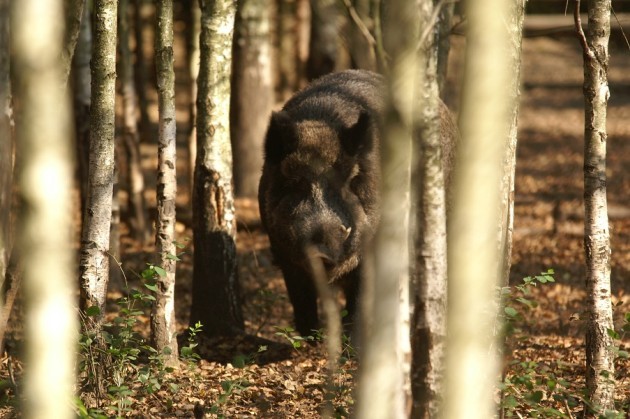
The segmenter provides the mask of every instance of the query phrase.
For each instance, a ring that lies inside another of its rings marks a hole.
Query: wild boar
[[[350,70],[323,76],[291,98],[280,111],[272,114],[264,145],[265,158],[259,188],[259,202],[262,223],[269,236],[271,249],[276,264],[281,268],[294,312],[296,328],[304,337],[319,327],[316,286],[312,277],[311,257],[319,258],[330,283],[336,284],[344,290],[348,315],[343,321],[351,323],[355,315],[362,272],[361,263],[365,244],[371,240],[379,224],[381,119],[384,106],[385,83],[383,77],[375,73],[362,70]],[[444,130],[454,130],[447,112],[443,112]]]

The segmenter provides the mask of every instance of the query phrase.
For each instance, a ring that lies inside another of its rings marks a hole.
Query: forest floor
[[[523,39],[523,81],[519,127],[511,285],[522,284],[522,279],[554,268],[555,281],[532,288],[528,299],[536,303],[530,308],[515,302],[510,302],[522,315],[515,321],[516,331],[508,337],[504,360],[506,377],[511,381],[506,390],[507,415],[526,417],[576,417],[583,405],[578,402],[584,390],[585,363],[584,342],[585,275],[583,241],[583,140],[582,53],[574,35]],[[318,418],[326,397],[326,345],[306,345],[296,348],[289,344],[287,329],[292,323],[292,311],[279,270],[272,263],[267,238],[260,225],[256,202],[238,199],[238,255],[246,333],[266,340],[243,339],[238,342],[208,342],[201,338],[198,350],[203,359],[197,362],[182,362],[179,369],[159,379],[163,387],[149,395],[146,383],[136,379],[128,383],[130,391],[128,411],[115,411],[119,399],[113,398],[105,403],[107,416],[119,414],[131,417],[192,417],[195,410],[225,417]],[[624,314],[630,310],[630,183],[630,50],[615,37],[612,43],[609,76],[611,92],[608,119],[608,192],[612,247],[612,283],[616,328],[622,327]],[[341,415],[352,410],[357,363],[351,356],[337,371],[330,393],[332,407]],[[186,331],[191,298],[192,258],[189,244],[177,269],[176,310],[179,331]],[[14,312],[6,354],[0,358],[0,382],[18,381],[22,367],[20,356],[19,309]],[[123,225],[123,265],[132,286],[140,286],[130,272],[142,270],[146,263],[154,261],[152,246],[141,246],[129,238]],[[464,38],[454,35],[450,60],[447,102],[457,112],[463,64]],[[181,157],[178,163],[180,187],[178,241],[190,244],[190,214],[187,158]],[[630,402],[629,361],[620,359],[616,364],[618,408],[627,409]],[[186,156],[185,145],[188,125],[186,85],[178,81],[178,118],[182,156]],[[148,184],[146,197],[154,209],[155,146],[145,143],[142,148]],[[19,409],[10,401],[15,398],[11,385],[0,387],[0,417],[19,417]],[[137,332],[146,337],[149,331],[149,317],[140,315]],[[113,289],[109,295],[113,317],[122,290]],[[179,80],[187,78],[181,53],[176,59]],[[622,336],[615,344],[628,351],[630,341]]]

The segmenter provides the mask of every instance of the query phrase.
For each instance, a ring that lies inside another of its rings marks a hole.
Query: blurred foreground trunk
[[[510,118],[510,93],[508,87],[513,85],[513,74],[510,68],[508,25],[508,3],[503,0],[490,0],[485,2],[467,3],[468,22],[466,60],[460,120],[461,140],[458,149],[455,175],[453,181],[453,202],[448,224],[448,270],[449,290],[448,294],[447,349],[445,387],[443,394],[442,417],[449,419],[494,417],[495,412],[494,396],[499,370],[495,330],[496,312],[496,289],[500,283],[500,262],[502,256],[497,245],[497,221],[500,217],[502,164]]]
[[[16,94],[21,100],[21,116],[17,131],[18,181],[22,202],[18,247],[24,259],[25,340],[26,344],[24,387],[24,418],[72,418],[75,357],[77,337],[73,271],[71,190],[72,186],[72,163],[69,101],[61,87],[64,74],[60,57],[63,38],[62,1],[48,2],[45,9],[39,1],[24,0],[15,3],[12,12],[13,24],[12,43],[15,54],[14,67],[17,80]]]
[[[381,218],[373,246],[369,251],[363,287],[362,361],[359,375],[356,417],[362,418],[407,418],[411,407],[410,370],[409,307],[409,235],[410,189],[413,120],[412,109],[417,61],[418,9],[415,4],[401,0],[388,2],[388,17],[385,28],[388,53],[392,59],[387,84],[389,91],[384,123],[383,138],[381,143],[382,191]]]

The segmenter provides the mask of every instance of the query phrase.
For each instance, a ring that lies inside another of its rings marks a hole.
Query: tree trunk
[[[109,269],[109,245],[115,161],[114,152],[115,116],[114,112],[116,67],[116,32],[117,0],[95,0],[94,5],[95,10],[94,27],[94,50],[92,62],[92,89],[93,97],[90,122],[90,146],[88,195],[83,222],[80,265],[81,309],[85,310],[91,306],[95,306],[100,310],[100,315],[88,317],[85,327],[88,334],[99,333],[104,309]]]
[[[415,97],[418,109],[413,113],[416,117],[415,130],[420,139],[417,155],[419,185],[417,216],[416,228],[418,237],[415,258],[417,262],[416,273],[414,315],[411,335],[413,354],[411,379],[413,394],[412,418],[437,417],[442,388],[446,332],[447,275],[446,198],[442,154],[442,136],[446,134],[441,131],[438,66],[439,60],[438,45],[434,39],[433,31],[429,30],[419,49],[419,75]],[[420,30],[423,34],[430,23],[434,7],[434,0],[425,0],[420,3]]]
[[[10,4],[9,0],[0,0],[0,306],[2,308],[5,288],[5,276],[11,253],[13,238],[11,227],[12,180],[13,176],[13,154],[14,144],[13,140],[10,68],[10,31],[9,10]]]
[[[65,20],[66,24],[64,44],[61,53],[62,66],[63,72],[62,85],[66,85],[69,77],[76,48],[82,22],[86,0],[64,0],[65,12]]]
[[[77,158],[78,180],[80,189],[81,213],[84,213],[86,206],[88,179],[89,146],[90,130],[91,78],[90,62],[92,57],[92,31],[91,16],[88,5],[83,10],[83,17],[81,21],[81,25],[75,53],[72,65],[74,104],[74,112],[76,152]]]
[[[200,43],[201,63],[198,83],[197,157],[196,161],[193,201],[194,256],[193,291],[190,323],[201,322],[207,335],[234,335],[243,331],[244,325],[241,310],[236,262],[236,223],[232,184],[232,158],[229,131],[230,80],[232,41],[236,5],[234,0],[200,0],[202,14]]]
[[[507,52],[503,52],[509,57],[509,72],[514,75],[509,88],[505,90],[509,96],[509,106],[508,110],[509,120],[509,127],[506,133],[501,186],[501,210],[500,223],[498,227],[499,240],[498,244],[501,257],[500,263],[502,271],[502,286],[508,286],[511,266],[512,242],[514,215],[514,186],[515,174],[520,88],[522,33],[525,10],[525,1],[510,2],[509,12],[509,22],[507,26],[509,43]]]
[[[338,5],[336,0],[311,0],[311,27],[309,47],[309,54],[306,71],[308,80],[312,80],[335,70],[339,53],[339,41],[340,37],[338,21],[339,17]]]
[[[610,0],[589,0],[588,5],[588,26],[586,38],[583,33],[579,16],[579,1],[576,2],[575,21],[584,54],[585,139],[584,154],[584,197],[585,213],[584,242],[587,270],[586,274],[587,304],[589,314],[586,333],[586,381],[589,400],[594,410],[588,413],[587,417],[596,417],[603,413],[605,409],[614,409],[614,359],[612,338],[608,335],[608,330],[613,328],[611,300],[610,259],[611,254],[606,195],[606,126],[607,104],[610,95],[608,85],[607,74],[609,57],[608,50],[611,4]]]
[[[144,53],[144,42],[145,44],[144,30],[147,25],[148,15],[147,7],[144,0],[134,0],[134,14],[135,60],[134,73],[140,118],[139,122],[140,128],[141,139],[146,141],[153,137],[153,132],[150,118],[148,114],[148,101],[145,91],[147,87],[147,59]]]
[[[348,12],[350,29],[349,27],[350,52],[353,68],[358,68],[376,71],[375,41],[372,34],[373,30],[373,23],[370,17],[370,7],[373,1],[367,0],[343,0]]]
[[[231,135],[233,152],[234,182],[235,195],[242,197],[256,198],[258,194],[258,188],[263,162],[263,143],[273,103],[273,91],[271,71],[269,0],[240,0],[238,5],[235,23],[235,28],[231,106]]]
[[[60,59],[63,36],[63,10],[61,1],[49,2],[44,8],[39,1],[24,0],[13,3],[12,13],[13,23],[12,43],[14,53],[14,69],[17,80],[16,95],[21,99],[22,111],[17,130],[18,183],[22,201],[21,222],[17,236],[19,252],[29,262],[24,264],[25,336],[26,347],[25,360],[28,366],[25,372],[23,389],[25,418],[75,418],[72,406],[77,333],[72,267],[73,257],[71,232],[72,222],[72,168],[69,102],[61,86],[64,73]]]
[[[186,13],[186,44],[187,60],[190,78],[190,99],[189,120],[190,128],[188,136],[188,173],[190,199],[192,199],[194,178],[194,171],[196,156],[196,143],[197,139],[196,128],[197,109],[196,111],[197,89],[197,81],[199,70],[200,61],[199,50],[200,24],[200,12],[198,0],[186,0],[184,3],[184,9]]]
[[[510,68],[508,25],[508,2],[501,0],[469,3],[467,8],[468,26],[466,58],[460,124],[462,140],[458,147],[456,170],[453,182],[453,202],[448,224],[448,278],[449,282],[448,303],[446,372],[442,418],[492,418],[495,412],[493,399],[499,368],[497,353],[497,337],[494,333],[497,306],[495,301],[496,289],[500,282],[500,256],[497,241],[497,220],[500,216],[502,163],[510,119],[510,100],[512,95],[506,87],[513,86],[513,74]]]
[[[173,47],[173,0],[162,0],[157,3],[156,60],[158,87],[159,109],[158,175],[157,190],[157,208],[158,216],[157,223],[156,250],[159,256],[159,264],[167,274],[158,278],[157,284],[159,291],[156,296],[151,318],[152,336],[157,350],[161,353],[169,353],[166,357],[168,365],[177,365],[178,351],[176,336],[175,303],[175,290],[176,258],[175,234],[177,186],[176,177],[176,132],[174,60]]]
[[[408,76],[417,72],[416,50],[418,30],[418,10],[415,3],[402,1],[389,1],[385,30],[388,51],[392,60],[388,79],[389,97],[385,113],[384,139],[381,143],[382,189],[381,220],[376,234],[373,248],[369,250],[364,288],[363,352],[358,388],[357,418],[402,418],[408,416],[411,408],[411,393],[409,377],[411,358],[409,331],[409,230],[412,135],[412,108],[415,79]]]
[[[442,0],[433,0],[434,7],[440,7],[437,24],[437,28],[435,32],[435,43],[437,50],[437,81],[440,94],[443,97],[446,81],[448,64],[448,60],[450,49],[450,37],[452,18],[454,13],[455,1],[445,2]]]
[[[276,34],[278,46],[278,59],[277,63],[279,79],[277,83],[280,94],[280,100],[283,102],[304,84],[306,65],[308,58],[310,31],[311,26],[310,21],[311,13],[309,0],[277,0],[277,25]]]
[[[128,4],[128,0],[119,0],[118,21],[120,64],[120,84],[123,102],[123,141],[126,153],[127,187],[127,219],[130,228],[131,236],[143,244],[148,238],[146,207],[144,196],[145,184],[141,164],[137,115],[138,110],[136,88],[134,80],[134,68],[129,44],[130,38]]]

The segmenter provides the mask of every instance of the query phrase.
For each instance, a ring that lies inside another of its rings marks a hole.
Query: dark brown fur
[[[383,106],[384,79],[378,74],[360,70],[350,70],[322,77],[291,98],[280,111],[272,115],[265,142],[265,161],[259,189],[261,219],[269,235],[273,256],[283,273],[294,311],[296,327],[305,336],[318,327],[317,294],[311,275],[311,262],[307,256],[307,248],[322,260],[329,281],[341,285],[346,293],[348,320],[353,321],[361,275],[361,255],[366,243],[372,239],[379,222],[381,117]],[[455,128],[447,110],[442,107],[443,131],[453,133]],[[452,148],[447,148],[444,153],[449,166],[452,158]]]

